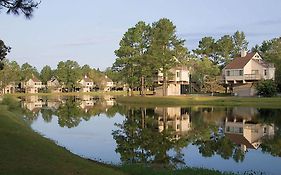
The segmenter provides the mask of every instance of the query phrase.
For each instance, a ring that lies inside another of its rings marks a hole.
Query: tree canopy
[[[30,19],[31,18],[35,8],[37,8],[40,3],[32,0],[0,0],[0,13],[2,9],[6,9],[7,10],[6,13],[9,14],[19,15],[22,14],[28,19]]]
[[[0,70],[2,70],[4,65],[2,61],[6,58],[6,55],[10,52],[11,48],[5,45],[5,44],[0,38]]]

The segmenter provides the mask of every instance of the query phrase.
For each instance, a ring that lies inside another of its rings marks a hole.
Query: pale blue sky
[[[135,25],[138,21],[142,20],[148,23],[152,23],[164,17],[170,19],[177,27],[177,33],[181,38],[186,39],[186,45],[190,51],[196,47],[199,40],[205,36],[211,36],[218,38],[225,34],[232,34],[237,30],[244,31],[251,46],[273,38],[281,36],[281,0],[175,0],[171,1],[157,0],[105,0],[101,1],[91,0],[81,0],[77,1],[63,0],[42,0],[39,8],[35,11],[34,16],[31,20],[25,20],[23,16],[17,16],[7,15],[2,11],[0,15],[0,38],[8,45],[12,47],[12,52],[8,55],[8,59],[15,60],[20,64],[28,62],[40,70],[44,65],[50,65],[54,69],[59,61],[69,59],[76,60],[80,65],[87,64],[93,67],[103,70],[107,67],[111,66],[115,59],[114,50],[118,49],[118,45],[120,40],[127,29]]]

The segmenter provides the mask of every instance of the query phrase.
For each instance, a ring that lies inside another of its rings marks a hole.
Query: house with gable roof
[[[47,86],[48,90],[49,90],[54,93],[57,93],[62,92],[62,86],[61,84],[56,77],[53,76],[48,82],[47,80]]]
[[[80,86],[80,90],[78,91],[83,92],[89,92],[93,89],[94,85],[94,82],[89,78],[88,77],[86,74],[82,79],[78,82]]]
[[[25,81],[21,83],[21,87],[24,91],[26,93],[38,93],[38,90],[44,87],[44,86],[40,80],[34,76],[32,78],[28,79]]]
[[[168,77],[167,93],[168,97],[170,95],[179,95],[186,94],[188,91],[188,85],[191,83],[189,82],[190,74],[189,69],[185,66],[179,66],[172,68],[171,68],[168,73],[172,75]],[[160,86],[155,89],[156,96],[157,95],[163,95],[163,83],[164,81],[163,74],[160,70],[153,81]]]
[[[230,63],[225,66],[222,71],[223,82],[228,88],[232,89],[233,93],[237,94],[239,96],[251,96],[255,95],[255,91],[254,82],[256,82],[262,80],[275,79],[275,69],[274,65],[263,60],[261,56],[257,53],[248,53],[245,51],[241,51],[241,56],[233,59]]]

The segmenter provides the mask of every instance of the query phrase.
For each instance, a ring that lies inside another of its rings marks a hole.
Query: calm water
[[[202,167],[224,171],[244,172],[253,170],[269,174],[280,174],[281,170],[281,119],[281,109],[266,109],[243,107],[217,107],[213,108],[193,107],[158,107],[150,108],[123,106],[115,103],[114,99],[109,96],[98,98],[89,96],[71,97],[55,97],[46,99],[34,96],[23,99],[22,106],[25,110],[25,120],[30,121],[33,129],[41,134],[74,153],[84,157],[103,162],[116,164],[125,163],[146,163],[174,167],[190,166],[195,167]]]

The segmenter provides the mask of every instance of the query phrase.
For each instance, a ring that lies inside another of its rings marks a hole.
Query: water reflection
[[[69,133],[76,128],[81,128],[88,122],[92,125],[82,130],[92,130],[88,132],[94,132],[95,129],[99,128],[99,135],[91,135],[91,145],[88,138],[81,137],[79,140],[80,145],[89,144],[87,149],[83,148],[83,152],[93,152],[93,150],[102,150],[103,153],[95,151],[96,157],[102,157],[97,154],[111,153],[106,157],[112,157],[116,163],[143,163],[166,167],[176,167],[184,165],[213,168],[225,171],[229,170],[234,171],[241,171],[252,169],[274,174],[278,174],[281,170],[281,166],[275,166],[281,163],[281,132],[279,128],[281,127],[281,109],[264,109],[237,107],[218,107],[214,108],[210,107],[156,107],[152,108],[123,106],[116,103],[113,97],[109,96],[102,98],[85,95],[77,97],[54,97],[50,98],[32,97],[26,97],[22,102],[22,106],[25,110],[25,118],[33,123],[32,125],[35,129],[37,121],[40,121],[40,116],[47,123],[53,124],[54,122],[61,127],[65,128],[64,133],[69,131]],[[81,147],[67,142],[64,146],[79,154]],[[52,139],[63,142],[65,135],[60,137],[48,136]],[[41,130],[42,134],[47,136],[51,129]],[[108,127],[98,125],[105,119]],[[91,119],[97,116],[103,116],[98,121]],[[267,159],[267,165],[262,161]],[[109,135],[104,135],[101,133],[109,133]],[[111,146],[107,145],[109,142],[110,139]],[[117,157],[121,161],[115,161]],[[54,125],[48,125],[49,127],[54,127]],[[43,128],[41,124],[39,128]],[[90,156],[87,158],[94,158]]]
[[[107,114],[109,116],[114,116],[118,112],[114,109],[109,109],[114,106],[115,102],[113,96],[104,96],[103,98],[90,96],[91,95],[83,95],[79,96],[69,96],[65,97],[61,96],[41,97],[37,96],[27,96],[22,99],[22,107],[24,110],[25,118],[29,121],[33,121],[37,119],[40,113],[42,114],[42,118],[47,122],[51,122],[53,116],[58,116],[58,124],[62,127],[66,127],[70,128],[78,126],[82,119],[87,121],[93,116],[99,115],[103,113]]]

